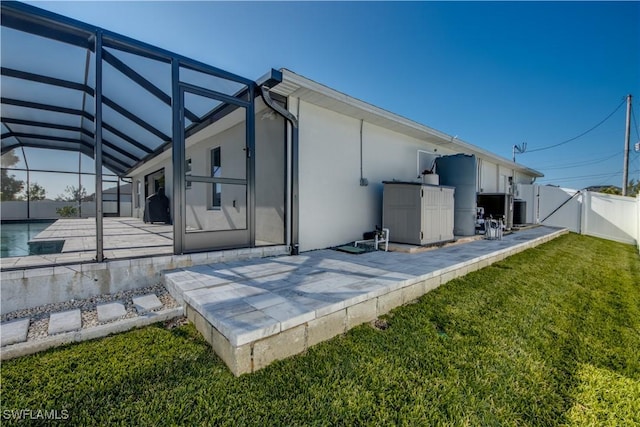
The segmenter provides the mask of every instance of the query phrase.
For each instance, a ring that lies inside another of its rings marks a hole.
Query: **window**
[[[189,157],[189,159],[186,159],[185,166],[185,176],[191,176],[192,172],[192,161]],[[187,180],[186,181],[186,189],[188,189],[192,188],[192,182]]]
[[[211,177],[218,178],[216,177],[221,177],[221,147],[217,147],[211,150]],[[212,209],[221,209],[221,183],[213,183],[212,192]]]
[[[135,208],[140,208],[141,204],[142,196],[143,198],[141,187],[141,182],[142,181],[138,180],[136,182],[136,189]]]

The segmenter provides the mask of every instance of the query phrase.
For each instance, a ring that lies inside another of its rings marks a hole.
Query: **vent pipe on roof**
[[[291,183],[290,206],[291,225],[290,238],[291,254],[296,256],[299,252],[299,224],[298,175],[298,140],[299,136],[298,125],[298,118],[285,108],[278,104],[271,98],[268,87],[260,85],[260,91],[262,98],[266,105],[291,123],[292,129],[291,156]]]

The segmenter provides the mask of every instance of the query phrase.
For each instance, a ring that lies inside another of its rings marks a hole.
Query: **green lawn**
[[[635,247],[589,237],[570,234],[452,282],[387,316],[389,327],[383,331],[366,324],[294,358],[278,362],[257,373],[235,378],[190,324],[170,330],[158,325],[2,363],[2,416],[15,409],[66,410],[74,424],[169,425],[472,425],[640,425],[640,258]]]

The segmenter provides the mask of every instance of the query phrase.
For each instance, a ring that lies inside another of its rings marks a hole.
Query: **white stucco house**
[[[247,170],[246,114],[239,108],[212,124],[185,138],[185,224],[187,236],[205,232],[216,232],[201,242],[194,242],[190,249],[252,245],[249,228],[254,227],[255,245],[291,244],[296,252],[330,247],[362,238],[362,234],[381,224],[383,181],[421,181],[421,172],[439,156],[464,154],[476,156],[476,169],[473,173],[478,193],[513,193],[516,184],[531,184],[541,173],[451,136],[344,94],[286,69],[274,70],[261,80],[270,82],[268,87],[258,81],[268,97],[255,100],[255,175],[251,177]],[[171,149],[164,152],[128,173],[133,181],[134,216],[142,218],[145,197],[153,193],[158,185],[165,185],[167,194],[173,194],[175,183]],[[288,119],[266,103],[275,102],[288,113]],[[255,198],[253,220],[248,209],[252,192]],[[188,181],[200,175],[201,182]]]

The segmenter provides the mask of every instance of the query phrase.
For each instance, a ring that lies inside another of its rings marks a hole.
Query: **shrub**
[[[56,209],[56,212],[59,216],[64,218],[75,217],[77,216],[78,212],[77,208],[75,206],[67,205]]]

